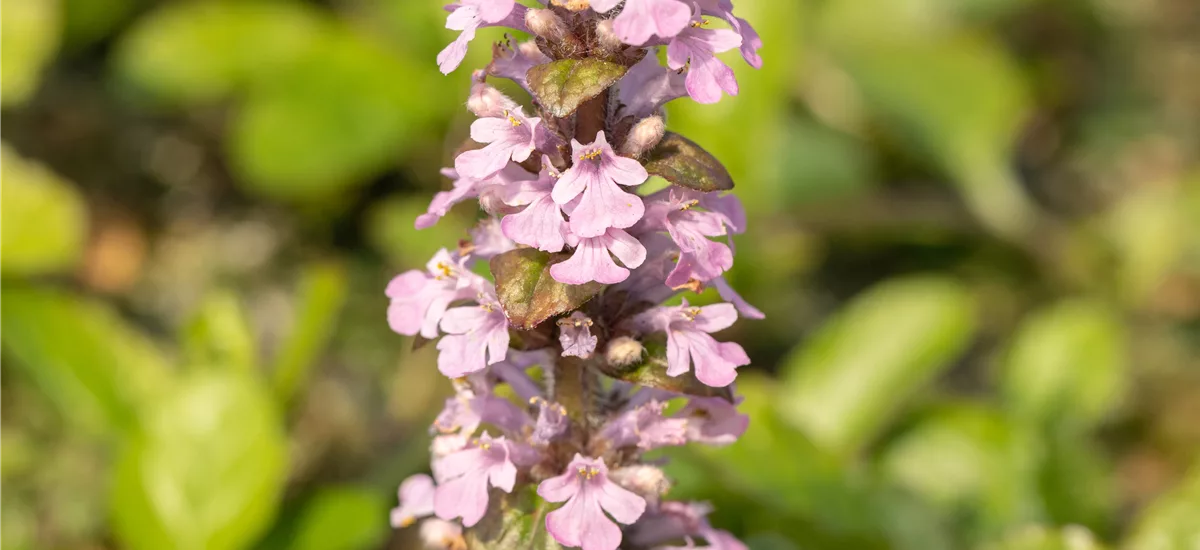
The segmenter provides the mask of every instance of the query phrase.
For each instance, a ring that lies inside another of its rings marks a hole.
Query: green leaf
[[[569,285],[554,281],[549,271],[552,261],[558,258],[532,248],[524,248],[507,252],[494,257],[490,262],[490,268],[495,279],[498,298],[510,322],[514,327],[524,330],[532,330],[548,318],[577,309],[597,294],[605,286],[595,282],[582,285]]]
[[[275,358],[272,373],[274,390],[281,403],[288,403],[299,389],[304,387],[311,369],[317,362],[333,334],[338,317],[345,302],[348,283],[344,266],[335,262],[316,262],[305,267],[301,275],[296,298],[297,310],[292,331],[283,342]]]
[[[930,276],[916,276],[884,282],[857,297],[786,360],[782,372],[784,383],[781,413],[825,449],[852,455],[887,425],[900,405],[950,365],[969,343],[975,331],[975,305],[967,291],[954,281]]]
[[[648,155],[645,167],[649,174],[659,176],[678,186],[703,192],[708,192],[733,189],[734,185],[732,178],[723,165],[712,155],[689,139],[672,132],[667,132],[663,139]]]
[[[372,491],[351,487],[322,488],[304,508],[296,531],[288,550],[353,550],[377,548],[389,531],[388,518],[389,502]]]
[[[1021,528],[996,542],[982,546],[982,550],[1103,550],[1103,546],[1097,541],[1095,536],[1087,529],[1079,526],[1069,526],[1058,529],[1054,529],[1036,525]],[[1165,550],[1183,547],[1161,547]]]
[[[0,271],[7,275],[33,275],[66,271],[73,267],[81,257],[86,242],[87,212],[83,200],[72,186],[42,166],[22,158],[7,147],[0,147],[0,176],[4,184],[0,187]]]
[[[238,296],[230,291],[214,291],[204,299],[195,315],[185,328],[182,339],[189,365],[200,366],[232,367],[254,373],[258,364],[258,354],[255,336]]]
[[[99,431],[136,429],[141,405],[153,397],[167,381],[169,374],[167,361],[153,342],[104,304],[78,297],[62,291],[36,289],[5,283],[0,304],[4,346],[14,360],[11,364],[24,370],[76,428],[82,426]]]
[[[286,441],[279,416],[265,388],[246,373],[231,370],[211,371],[198,371],[146,408],[144,429],[126,446],[115,469],[111,505],[115,531],[123,546],[132,550],[243,548],[255,540],[270,525],[283,490],[287,472]]]
[[[1118,403],[1127,385],[1128,367],[1124,326],[1112,311],[1102,304],[1080,299],[1050,305],[1032,314],[1019,328],[1003,363],[1002,390],[1012,409],[1022,418],[1039,423],[1057,424],[1063,422],[1086,429],[1103,419]]]
[[[35,91],[40,81],[43,68],[57,50],[59,42],[60,8],[58,2],[49,0],[7,0],[0,5],[0,53],[0,103],[5,106],[21,104]]]
[[[1200,539],[1200,521],[1195,520],[1200,517],[1200,460],[1193,464],[1190,472],[1180,484],[1158,499],[1143,511],[1137,519],[1131,535],[1122,547],[1126,550],[1192,550]]]
[[[121,76],[162,99],[179,103],[218,100],[255,82],[273,80],[300,57],[317,47],[324,25],[318,13],[297,3],[252,0],[235,2],[205,2],[168,4],[139,20],[132,29],[123,34],[116,53],[117,70]]]
[[[584,59],[564,59],[533,67],[527,72],[527,78],[530,88],[538,102],[554,116],[561,118],[569,116],[584,102],[596,97],[613,85],[627,72],[627,66],[592,58]]]
[[[666,347],[664,342],[651,340],[643,343],[645,347],[644,359],[639,363],[625,367],[614,366],[605,361],[596,362],[597,367],[601,372],[610,377],[643,386],[691,395],[706,397],[720,397],[733,403],[733,393],[731,387],[713,388],[699,381],[692,370],[675,377],[667,375]]]

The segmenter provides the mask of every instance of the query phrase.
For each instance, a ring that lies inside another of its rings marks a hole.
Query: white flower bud
[[[515,110],[516,103],[496,89],[485,84],[478,83],[473,86],[467,102],[467,108],[478,117],[483,118],[491,117],[502,118],[506,116],[506,111]]]
[[[536,35],[552,41],[560,40],[567,34],[568,30],[563,20],[549,9],[531,9],[526,12],[525,19],[526,25],[531,32]]]
[[[656,115],[641,120],[634,125],[622,146],[621,152],[628,156],[638,157],[655,147],[661,140],[665,133],[665,124],[662,117]]]
[[[430,550],[466,550],[467,546],[462,534],[462,528],[458,524],[435,518],[431,518],[423,521],[420,526],[419,533],[424,546]]]
[[[661,469],[648,465],[633,465],[609,471],[608,475],[611,480],[621,486],[637,494],[652,503],[656,503],[670,488],[670,482]]]
[[[626,45],[616,36],[613,26],[613,21],[610,19],[602,21],[596,25],[596,34],[602,47],[611,50],[621,50]]]
[[[606,359],[609,364],[615,367],[626,367],[632,365],[641,360],[644,348],[640,342],[628,336],[621,336],[610,341],[606,350]]]

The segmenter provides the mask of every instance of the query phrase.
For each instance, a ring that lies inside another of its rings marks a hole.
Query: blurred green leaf
[[[1042,444],[1045,448],[1039,475],[1039,485],[1047,519],[1059,525],[1073,524],[1085,526],[1102,536],[1110,534],[1116,527],[1117,512],[1119,507],[1118,479],[1113,475],[1114,467],[1105,446],[1095,441],[1092,435],[1066,431],[1044,435]]]
[[[1200,500],[1200,462],[1196,462],[1189,473],[1179,484],[1148,507],[1139,515],[1130,536],[1121,547],[1126,550],[1193,550],[1200,542]]]
[[[373,491],[351,487],[333,487],[323,489],[312,498],[302,513],[290,550],[350,550],[377,548],[389,531],[388,518],[389,502]]]
[[[999,44],[985,35],[959,30],[947,22],[953,20],[930,3],[918,4],[877,0],[831,2],[822,20],[822,38],[834,57],[855,82],[871,110],[940,166],[958,187],[978,217],[993,230],[1010,237],[1028,228],[1034,209],[1008,166],[1019,133],[1031,109],[1026,85],[1013,60]]]
[[[1120,320],[1106,305],[1079,299],[1053,304],[1033,313],[1019,328],[1004,360],[1001,384],[1002,390],[1014,413],[1022,418],[1039,423],[1065,423],[1086,428],[1103,419],[1119,402],[1127,385],[1128,367],[1125,330]]]
[[[106,37],[132,14],[139,0],[62,0],[64,4],[63,13],[64,19],[63,26],[64,42],[69,49],[88,45]]]
[[[76,425],[103,432],[115,429],[131,429],[136,426],[142,405],[165,385],[170,375],[167,361],[154,343],[105,305],[64,292],[5,284],[1,303],[4,348],[16,359],[12,363],[28,374],[54,403],[59,411]]]
[[[1103,546],[1097,541],[1092,533],[1086,529],[1078,526],[1070,526],[1059,529],[1054,529],[1038,526],[1030,526],[1015,532],[999,541],[982,546],[982,550],[1102,550]]]
[[[1136,305],[1146,300],[1161,284],[1182,256],[1188,233],[1188,220],[1177,188],[1164,185],[1139,189],[1119,202],[1103,220],[1106,234],[1115,247],[1120,259],[1116,282],[1123,297],[1131,304]]]
[[[820,200],[847,196],[867,191],[876,179],[876,160],[865,144],[853,138],[809,121],[799,121],[788,128],[787,146],[788,152],[781,161],[789,184],[787,188],[790,202],[815,202]]]
[[[189,365],[208,365],[237,368],[249,372],[254,372],[259,361],[256,340],[239,297],[234,292],[217,290],[209,294],[201,303],[199,309],[184,330],[183,342]]]
[[[958,357],[970,342],[975,331],[975,302],[964,288],[952,280],[929,276],[898,279],[880,284],[857,297],[784,361],[781,373],[783,378],[781,413],[823,448],[841,454],[853,454],[888,424],[895,410],[914,393],[927,384]]]
[[[57,0],[6,0],[0,6],[0,53],[0,104],[7,106],[22,103],[34,92],[40,81],[43,69],[58,49],[60,8]]]
[[[419,215],[424,214],[429,203],[429,196],[415,196],[408,198],[391,197],[376,203],[367,215],[367,230],[372,246],[387,258],[390,263],[397,266],[422,266],[441,248],[453,249],[457,242],[468,237],[467,226],[479,209],[474,204],[466,205],[454,210],[432,227],[421,230],[414,229],[414,221]],[[470,217],[464,215],[468,210],[472,212]]]
[[[970,511],[972,527],[983,533],[996,532],[1039,516],[1036,470],[1038,456],[1029,434],[1010,424],[1000,412],[973,403],[940,407],[928,412],[918,422],[884,450],[879,458],[881,468],[888,479],[915,492],[931,502],[953,511]]]
[[[332,262],[317,262],[307,266],[301,274],[297,292],[295,322],[291,331],[282,344],[275,358],[272,372],[274,392],[281,403],[288,403],[307,382],[311,370],[327,346],[346,298],[348,277],[343,264]]]
[[[86,243],[87,213],[83,200],[72,186],[44,167],[20,157],[6,146],[0,146],[0,178],[4,182],[0,189],[0,270],[7,275],[32,275],[68,271],[79,261]]]
[[[413,143],[427,137],[425,125],[432,111],[431,100],[423,91],[425,73],[368,38],[339,27],[325,35],[314,50],[269,80],[260,82],[234,119],[227,147],[234,165],[251,191],[275,198],[314,200],[326,198],[350,185],[362,184]]]
[[[241,548],[252,542],[270,525],[282,492],[287,471],[286,442],[280,418],[267,392],[247,373],[227,369],[197,371],[145,408],[146,428],[125,447],[114,474],[111,508],[116,535],[125,547],[135,550]]]
[[[218,100],[255,82],[273,80],[299,58],[316,48],[325,28],[317,12],[299,3],[249,0],[233,2],[195,2],[167,4],[137,22],[131,30],[123,34],[116,53],[116,65],[120,75],[165,100],[180,103]]]

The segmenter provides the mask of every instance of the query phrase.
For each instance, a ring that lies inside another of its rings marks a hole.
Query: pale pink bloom
[[[493,60],[486,70],[489,75],[512,80],[526,90],[530,91],[527,80],[528,70],[535,66],[544,64],[552,61],[538,47],[535,40],[531,40],[518,44],[516,48],[511,47],[508,41],[496,45],[493,50]]]
[[[645,260],[646,250],[639,241],[620,229],[610,228],[603,235],[592,238],[581,239],[573,235],[568,235],[568,243],[576,248],[574,254],[568,259],[550,267],[551,276],[558,282],[577,285],[594,281],[606,284],[613,284],[625,280],[629,275],[629,268],[636,268]],[[626,267],[618,266],[612,258],[614,254]]]
[[[648,55],[628,70],[619,82],[617,88],[618,99],[622,106],[620,112],[622,116],[630,116],[639,119],[656,114],[663,105],[670,101],[688,95],[685,83],[686,77],[678,71],[669,69],[659,63],[655,55]]]
[[[721,99],[722,91],[730,95],[737,95],[739,91],[738,85],[732,70],[714,55],[741,46],[742,38],[737,32],[727,29],[712,29],[704,28],[698,23],[685,29],[671,40],[667,48],[667,56],[668,66],[673,69],[682,69],[687,66],[686,87],[689,95],[697,102],[706,104],[715,103]]]
[[[437,337],[437,327],[451,302],[474,297],[487,282],[467,269],[464,264],[465,258],[457,257],[442,248],[428,263],[425,270],[412,270],[396,276],[386,288],[385,293],[391,300],[388,310],[388,325],[397,333],[412,336],[418,334],[426,338]]]
[[[500,220],[494,217],[490,217],[481,221],[469,231],[471,238],[471,249],[470,256],[472,260],[488,260],[495,256],[516,249],[516,243],[504,234]]]
[[[682,445],[687,442],[688,424],[687,419],[666,417],[663,413],[667,404],[653,399],[652,401],[623,412],[605,424],[597,436],[609,441],[616,448],[635,446],[641,450],[646,451],[661,447]]]
[[[682,305],[654,308],[636,317],[633,323],[642,329],[667,333],[667,375],[678,376],[692,369],[694,363],[696,377],[703,383],[712,387],[724,387],[733,382],[737,375],[735,368],[749,364],[749,359],[742,347],[734,342],[717,342],[709,333],[720,331],[732,325],[737,320],[737,312],[733,305],[726,303],[692,308],[685,299]]]
[[[467,448],[446,456],[439,460],[438,469],[443,476],[434,494],[434,511],[440,519],[451,520],[461,516],[464,527],[472,527],[483,517],[487,510],[489,498],[488,491],[489,486],[498,488],[505,492],[511,492],[516,479],[517,469],[511,457],[511,444],[503,437],[492,438],[484,433],[475,443]]]
[[[455,308],[445,311],[440,325],[442,330],[447,333],[438,343],[437,348],[440,352],[438,359],[438,368],[446,377],[455,378],[483,370],[487,365],[497,363],[505,359],[509,342],[508,322],[491,288],[477,295],[478,305]]]
[[[463,0],[462,3],[446,5],[446,9],[452,12],[447,18],[445,28],[460,31],[460,36],[437,55],[437,62],[442,73],[448,74],[456,69],[465,57],[469,43],[473,40],[478,29],[493,26],[505,26],[525,30],[524,19],[527,8],[514,2],[516,0]]]
[[[613,29],[619,40],[632,45],[643,45],[655,35],[668,40],[687,28],[691,15],[688,5],[678,0],[625,0],[624,8],[614,21]],[[598,12],[606,12],[616,7],[622,0],[591,0],[591,7]]]
[[[572,315],[557,322],[560,332],[560,343],[563,349],[562,356],[572,356],[585,359],[590,357],[594,351],[598,341],[597,337],[591,333],[592,320],[581,312],[575,311]]]
[[[715,446],[724,446],[734,442],[747,430],[749,423],[749,416],[738,412],[736,404],[717,397],[690,397],[688,404],[674,417],[686,420],[687,441],[702,443]],[[741,403],[740,396],[736,402]]]
[[[566,223],[560,207],[552,198],[552,191],[559,175],[550,163],[549,158],[543,157],[543,169],[536,180],[515,182],[507,186],[504,196],[504,202],[511,206],[525,206],[520,212],[504,216],[501,224],[504,234],[515,242],[553,253],[561,251],[565,244]]]
[[[470,126],[471,140],[488,144],[481,149],[464,151],[455,159],[455,170],[461,175],[478,179],[486,178],[504,169],[511,161],[520,163],[528,159],[536,149],[543,130],[539,128],[542,122],[540,117],[525,117],[522,108],[518,106],[515,110],[504,111],[500,117],[487,117],[478,119]]]
[[[390,522],[393,528],[403,528],[412,525],[416,520],[433,514],[434,509],[433,501],[435,486],[432,478],[424,474],[416,474],[403,481],[399,487],[398,492],[399,506],[391,510],[390,517]]]
[[[547,531],[561,544],[588,550],[617,550],[622,540],[621,530],[616,523],[631,524],[638,520],[645,511],[646,504],[644,499],[610,481],[604,460],[587,458],[577,454],[561,476],[544,480],[537,488],[538,495],[550,502],[567,502],[564,506],[548,514],[546,518]]]
[[[572,233],[582,238],[601,237],[609,227],[621,229],[631,227],[641,219],[644,213],[644,206],[641,197],[622,191],[619,186],[637,186],[645,182],[649,176],[640,163],[633,159],[617,155],[607,141],[604,132],[599,132],[594,142],[586,146],[572,139],[572,146],[575,164],[560,176],[552,191],[553,200],[560,205],[573,204],[569,226]],[[582,194],[578,202],[572,201]]]

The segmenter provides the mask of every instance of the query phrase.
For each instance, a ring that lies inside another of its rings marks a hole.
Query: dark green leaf
[[[626,72],[628,68],[615,63],[590,58],[588,59],[564,59],[533,67],[527,73],[528,82],[539,103],[553,115],[560,118],[569,116],[584,102],[599,95],[619,80]]]
[[[594,282],[583,285],[568,285],[555,281],[548,272],[554,258],[550,254],[529,248],[508,251],[493,258],[489,265],[495,278],[498,298],[510,322],[514,327],[524,330],[531,330],[548,318],[577,309],[593,297],[602,289],[603,285]]]
[[[732,178],[723,165],[711,154],[690,140],[676,133],[668,132],[660,143],[649,153],[646,169],[650,174],[659,176],[678,186],[703,192],[708,192],[733,189],[734,185]]]
[[[604,362],[598,362],[599,369],[607,376],[638,385],[691,395],[706,397],[720,397],[728,401],[733,402],[731,387],[717,388],[711,387],[699,381],[691,370],[677,377],[668,376],[666,372],[667,364],[665,343],[650,341],[644,343],[646,351],[642,362],[626,367],[617,367]]]

